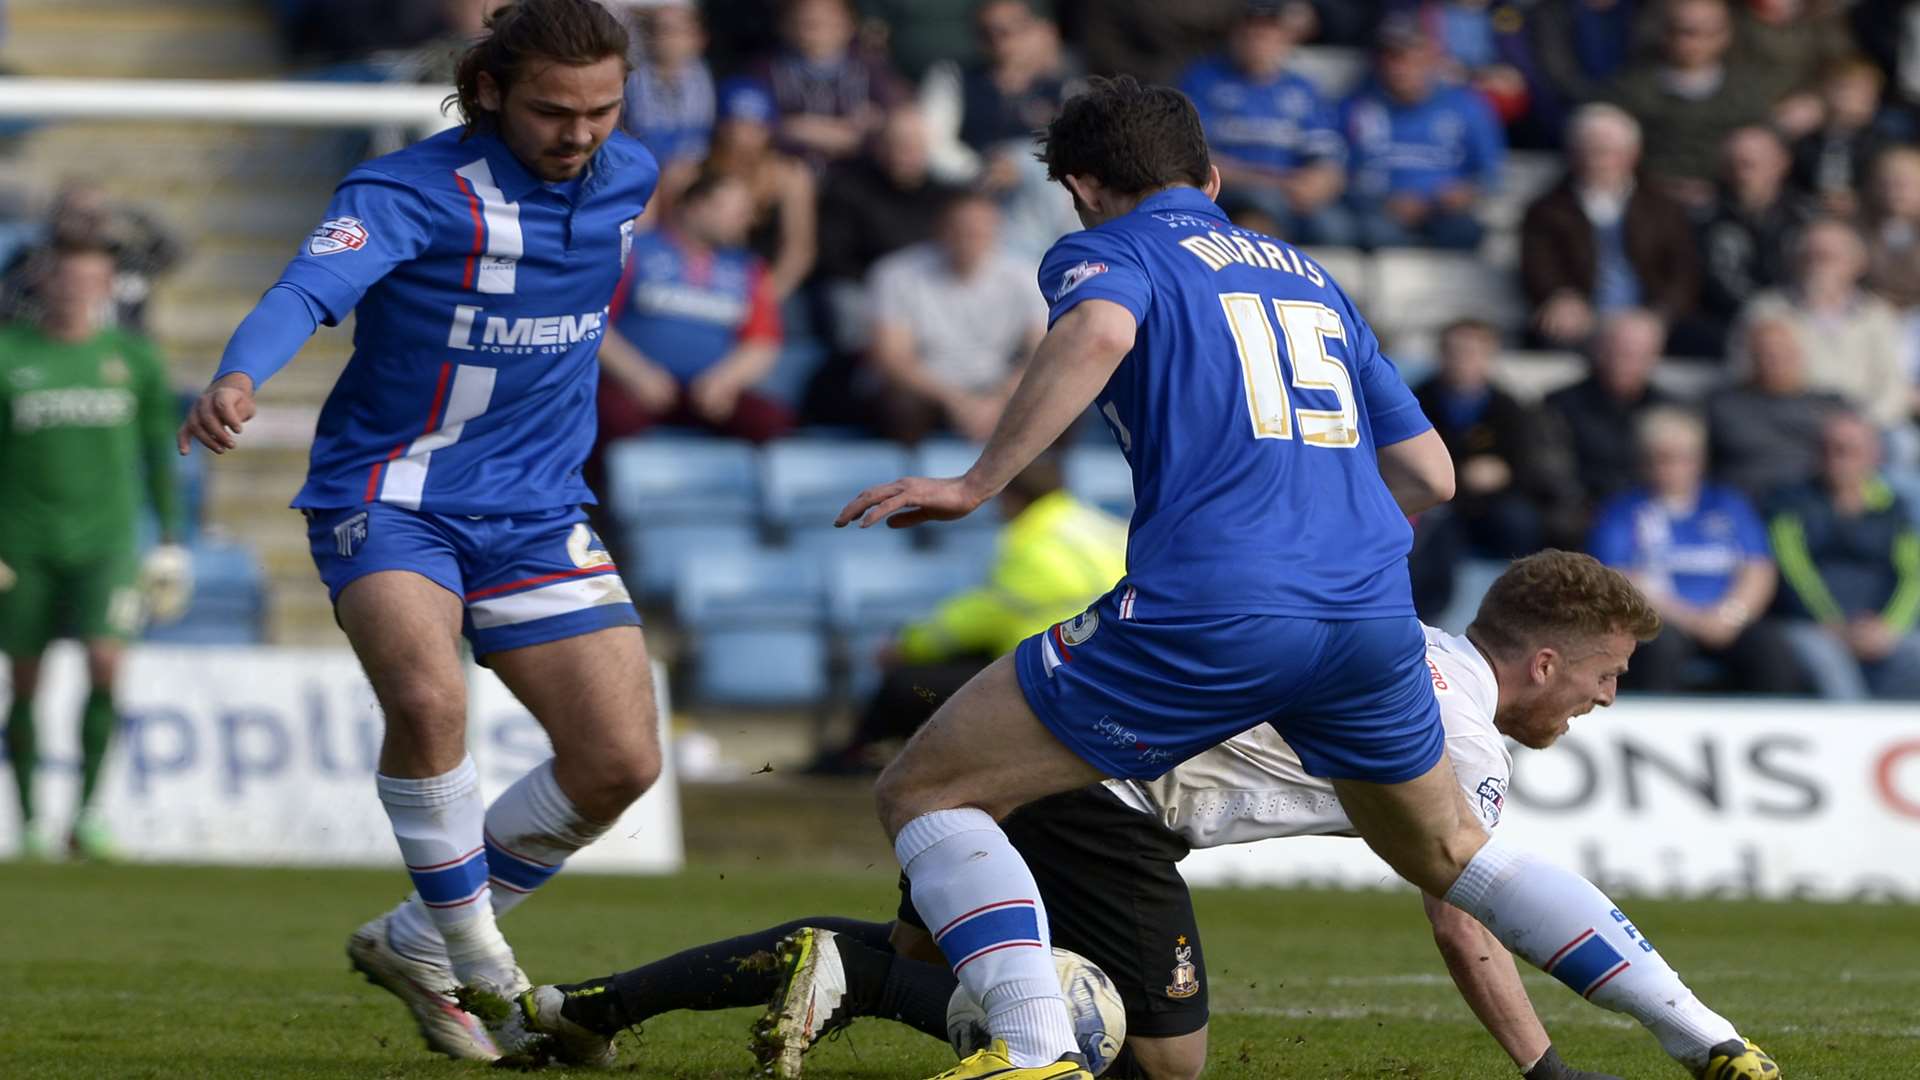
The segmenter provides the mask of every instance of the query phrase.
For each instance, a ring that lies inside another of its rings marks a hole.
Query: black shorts
[[[1152,816],[1129,807],[1101,784],[1039,800],[1010,815],[1001,826],[1031,869],[1045,905],[1053,944],[1084,956],[1101,968],[1116,985],[1126,1010],[1128,1034],[1146,1037],[1173,1037],[1199,1031],[1208,1021],[1208,998],[1200,936],[1188,887],[1174,865],[1190,851],[1186,843]],[[926,929],[914,908],[903,875],[899,920]]]

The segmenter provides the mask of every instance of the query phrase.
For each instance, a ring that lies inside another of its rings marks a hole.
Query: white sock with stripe
[[[1078,1049],[1052,957],[1046,916],[1031,872],[991,816],[973,808],[928,812],[908,823],[896,840],[896,854],[911,883],[913,903],[961,981],[984,1008],[988,1030],[1007,1043],[1013,1065],[1023,1068],[1041,1068]]]
[[[514,783],[487,808],[485,819],[485,846],[496,915],[505,914],[556,874],[570,855],[601,837],[613,823],[592,821],[580,813],[558,784],[553,774],[553,759],[549,758]]]
[[[451,772],[419,779],[376,775],[377,788],[420,902],[441,938],[456,980],[463,984],[480,979],[508,986],[515,968],[513,953],[496,927],[490,896],[483,836],[484,807],[478,785],[477,771],[470,756]]]
[[[552,759],[548,759],[510,786],[486,809],[484,831],[491,908],[497,917],[514,908],[559,871],[565,860],[573,853],[600,838],[612,825],[593,821],[580,814],[553,777]],[[445,959],[446,947],[428,909],[416,892],[392,912],[391,943],[404,954],[429,961]]]
[[[1738,1036],[1733,1025],[1703,1004],[1613,902],[1581,876],[1508,845],[1495,836],[1476,854],[1444,899],[1481,921],[1507,947],[1597,1005],[1631,1016],[1648,1028],[1668,1054],[1690,1069],[1705,1066],[1711,1047]]]

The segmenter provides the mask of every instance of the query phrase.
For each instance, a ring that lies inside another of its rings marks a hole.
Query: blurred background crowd
[[[1920,1],[1851,0],[608,0],[637,31],[624,126],[663,163],[661,189],[638,235],[605,342],[594,481],[604,496],[601,524],[665,634],[678,627],[693,700],[850,712],[858,730],[821,754],[819,769],[858,769],[970,670],[1103,591],[1123,569],[1127,479],[1102,425],[1087,422],[1007,493],[989,523],[847,540],[820,529],[842,498],[897,469],[964,469],[1045,328],[1034,272],[1047,246],[1078,222],[1032,155],[1032,134],[1088,76],[1123,72],[1180,86],[1198,106],[1226,185],[1219,201],[1236,222],[1300,244],[1351,292],[1456,456],[1459,497],[1418,522],[1412,572],[1422,617],[1459,629],[1502,561],[1549,545],[1587,550],[1635,575],[1668,627],[1634,662],[1629,689],[1920,698]],[[270,0],[294,77],[346,81],[443,82],[492,0]],[[0,312],[31,319],[37,269],[63,233],[109,236],[120,259],[113,317],[139,329],[151,286],[190,246],[146,213],[74,181],[47,213],[0,224]],[[212,364],[175,357],[183,387]]]

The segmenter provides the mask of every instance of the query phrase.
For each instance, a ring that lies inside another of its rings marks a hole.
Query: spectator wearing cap
[[[1181,75],[1179,87],[1193,100],[1205,127],[1213,159],[1222,176],[1221,204],[1237,221],[1301,243],[1351,244],[1352,230],[1336,201],[1343,189],[1346,148],[1331,109],[1314,84],[1286,67],[1296,39],[1298,18],[1289,19],[1288,8],[1304,6],[1271,0],[1252,0],[1229,35],[1226,52],[1196,62]]]
[[[794,421],[786,405],[752,390],[771,370],[782,339],[778,311],[764,263],[744,246],[752,211],[751,194],[739,179],[709,173],[691,183],[661,229],[637,236],[626,273],[615,295],[610,328],[600,348],[603,372],[598,403],[600,444],[640,433],[660,424],[697,427],[756,442],[768,441],[790,430]]]
[[[1846,406],[1837,395],[1808,387],[1805,356],[1791,322],[1775,317],[1762,319],[1750,327],[1745,339],[1747,377],[1742,383],[1717,391],[1708,398],[1706,413],[1713,475],[1742,491],[1758,505],[1765,505],[1780,491],[1809,481],[1818,466],[1821,432],[1828,416]]]
[[[707,37],[697,9],[687,0],[671,0],[635,6],[643,55],[627,79],[621,127],[649,149],[665,171],[691,171],[708,152],[716,115],[714,79],[702,56]],[[683,186],[683,182],[666,184],[671,190]]]
[[[777,131],[779,142],[819,171],[831,163],[856,157],[879,125],[886,109],[906,99],[906,87],[883,58],[866,53],[858,47],[856,14],[850,0],[785,0],[779,17],[782,45],[750,70],[771,91],[779,116]]]
[[[1790,162],[1787,146],[1771,127],[1755,125],[1735,129],[1723,145],[1720,184],[1711,211],[1697,232],[1703,263],[1702,314],[1724,344],[1727,332],[1754,295],[1783,284],[1788,279],[1790,242],[1814,215],[1813,203],[1787,185]]]
[[[1636,691],[1667,693],[1714,688],[1753,693],[1793,694],[1804,682],[1781,623],[1763,618],[1779,584],[1764,523],[1749,501],[1735,489],[1706,481],[1704,428],[1697,416],[1679,408],[1664,407],[1647,411],[1633,432],[1645,482],[1608,502],[1598,514],[1587,546],[1590,554],[1627,575],[1661,615],[1661,633],[1638,650],[1621,686]],[[1724,673],[1719,688],[1695,676],[1695,659],[1713,660]]]
[[[1633,307],[1650,310],[1671,326],[1693,314],[1699,293],[1699,260],[1685,210],[1636,175],[1641,149],[1639,125],[1623,109],[1595,103],[1577,111],[1569,128],[1568,169],[1564,178],[1528,208],[1521,227],[1521,277],[1531,309],[1531,334],[1548,348],[1577,348],[1589,338],[1600,317]]]
[[[869,290],[872,303],[871,362],[882,383],[876,411],[882,435],[912,445],[939,429],[982,443],[991,432],[1026,363],[1046,329],[1046,306],[1033,286],[1035,266],[1005,250],[999,239],[1000,213],[992,201],[980,193],[954,195],[942,210],[934,240],[907,247],[880,260],[871,271]]]
[[[1590,373],[1584,380],[1549,394],[1543,404],[1549,416],[1562,425],[1571,449],[1578,486],[1589,506],[1611,498],[1632,485],[1636,476],[1633,431],[1638,418],[1651,407],[1674,404],[1672,398],[1652,383],[1651,376],[1658,364],[1664,344],[1664,326],[1657,316],[1640,309],[1630,309],[1603,316],[1589,348]]]
[[[1903,365],[1900,325],[1890,304],[1863,289],[1868,256],[1862,236],[1852,224],[1836,218],[1818,218],[1804,228],[1794,244],[1792,280],[1786,287],[1757,294],[1744,311],[1742,332],[1765,318],[1778,318],[1792,326],[1809,361],[1809,385],[1836,392],[1887,433],[1905,428],[1913,413],[1915,391]]]
[[[1644,137],[1646,169],[1667,194],[1691,209],[1704,209],[1713,199],[1716,157],[1728,134],[1738,127],[1766,122],[1772,100],[1770,89],[1757,86],[1754,73],[1728,63],[1734,35],[1733,16],[1725,0],[1671,0],[1659,14],[1660,52],[1658,60],[1632,68],[1614,82],[1611,98],[1640,121]]]
[[[1854,54],[1835,62],[1823,73],[1818,87],[1823,121],[1793,144],[1792,182],[1798,190],[1817,200],[1822,209],[1831,214],[1850,217],[1860,210],[1859,195],[1866,187],[1871,164],[1888,141],[1875,124],[1885,77],[1871,61]]]
[[[818,208],[816,178],[802,161],[779,150],[774,143],[775,109],[770,95],[754,80],[737,78],[723,83],[718,94],[718,120],[710,153],[703,167],[706,172],[735,178],[744,184],[752,199],[753,211],[747,245],[768,264],[768,284],[777,299],[784,300],[796,290],[814,268],[818,250]]]
[[[1853,700],[1870,698],[1920,701],[1920,537],[1909,509],[1877,472],[1881,440],[1859,415],[1843,411],[1829,417],[1822,434],[1818,479],[1781,497],[1771,518],[1770,531],[1784,583],[1776,607],[1787,616],[1789,639],[1822,698]]]
[[[1397,14],[1382,23],[1375,76],[1342,106],[1341,127],[1349,146],[1349,205],[1354,215],[1358,242],[1364,247],[1411,246],[1470,249],[1478,245],[1482,230],[1473,213],[1480,194],[1498,185],[1505,154],[1504,136],[1486,101],[1471,89],[1438,83],[1438,49],[1415,19]]]

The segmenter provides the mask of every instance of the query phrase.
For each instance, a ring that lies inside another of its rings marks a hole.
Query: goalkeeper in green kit
[[[43,653],[53,638],[74,636],[85,644],[89,687],[82,719],[80,797],[68,848],[75,855],[98,858],[110,855],[108,835],[90,806],[116,720],[114,686],[125,645],[146,619],[178,617],[190,589],[188,553],[177,545],[181,524],[172,471],[175,406],[157,350],[137,334],[103,327],[111,302],[116,266],[113,253],[101,244],[67,241],[58,246],[39,291],[45,307],[37,321],[0,327],[0,648],[10,661],[11,693],[5,737],[21,808],[22,855],[45,855],[47,840],[35,827],[33,787],[37,753],[33,707]],[[144,503],[150,500],[161,523],[161,544],[141,562],[137,553],[138,519]]]

